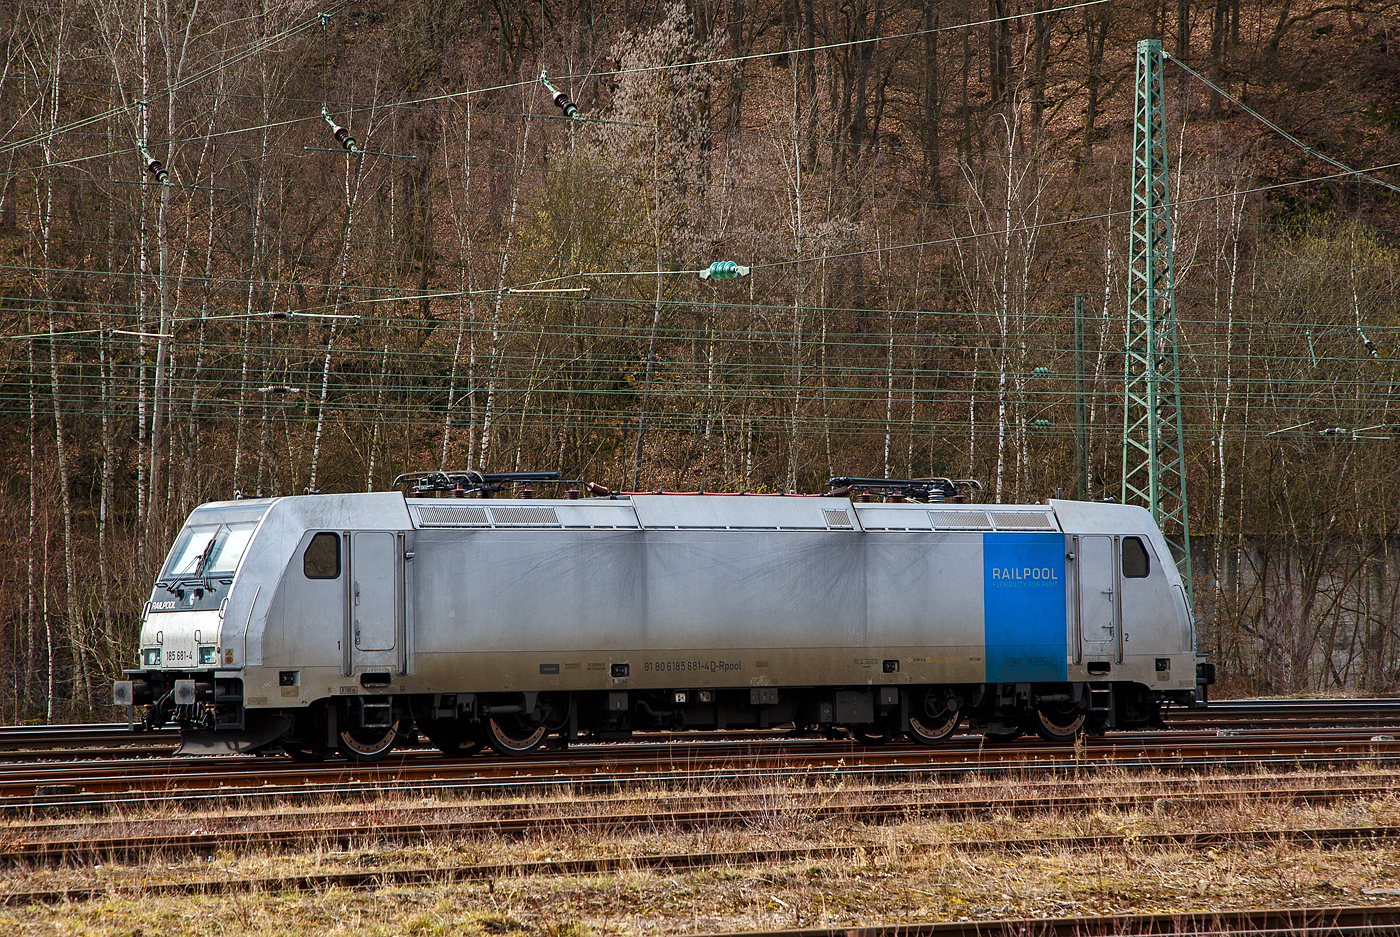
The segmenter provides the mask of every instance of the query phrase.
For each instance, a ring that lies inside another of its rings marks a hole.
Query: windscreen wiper
[[[204,569],[210,558],[215,546],[218,542],[220,533],[223,528],[222,524],[217,529],[204,550],[199,557],[198,562],[191,578],[196,578],[203,579]]]

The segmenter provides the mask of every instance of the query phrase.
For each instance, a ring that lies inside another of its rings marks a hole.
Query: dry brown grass
[[[954,784],[923,785],[900,821],[868,826],[838,810],[813,816],[816,808],[887,801],[890,789],[852,781],[715,786],[699,792],[712,806],[745,805],[751,810],[744,822],[682,829],[666,822],[667,799],[698,792],[655,788],[614,797],[547,795],[537,800],[383,796],[336,804],[271,811],[154,809],[115,818],[49,819],[40,829],[15,823],[0,831],[11,842],[36,836],[113,836],[115,830],[240,829],[339,825],[338,812],[352,811],[365,833],[346,848],[312,834],[294,850],[223,851],[214,856],[50,869],[7,869],[0,873],[0,891],[7,893],[105,885],[116,894],[90,901],[0,909],[0,920],[14,934],[335,934],[651,934],[887,922],[1362,902],[1361,889],[1400,881],[1400,845],[1323,850],[1278,843],[1215,849],[1161,848],[1138,841],[1156,832],[1400,826],[1400,786],[1381,795],[1300,808],[1258,795],[1281,779],[1262,773],[1248,777],[1190,778],[1116,775],[1075,782],[983,777]],[[723,860],[688,872],[623,871],[596,875],[504,875],[491,881],[349,891],[174,896],[146,892],[152,883],[238,880],[355,870],[433,868],[603,857],[631,857],[843,846],[849,858],[745,865]],[[544,819],[641,811],[650,803],[654,824],[611,829],[604,820],[561,822],[520,838],[488,836],[425,839],[401,848],[375,838],[382,825],[479,816],[508,802]],[[1023,816],[996,809],[959,821],[919,807],[921,803],[1070,792],[1110,797],[1145,788],[1158,793],[1139,808],[1047,811]],[[1092,834],[1122,836],[1122,845],[1098,850],[1066,849],[1054,839]],[[1385,775],[1289,775],[1301,785]],[[1044,840],[1028,849],[987,849],[989,839]],[[1234,791],[1195,799],[1186,793],[1223,786]]]

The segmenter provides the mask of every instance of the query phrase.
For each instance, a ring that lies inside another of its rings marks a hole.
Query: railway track
[[[936,817],[953,819],[1132,811],[1189,816],[1232,797],[1244,804],[1321,805],[1385,797],[1395,791],[1394,766],[1400,763],[1400,701],[1326,701],[1300,716],[1281,713],[1278,704],[1236,703],[1189,727],[1175,717],[1197,718],[1197,711],[1171,713],[1172,732],[1113,733],[1065,747],[1030,739],[999,747],[965,735],[936,750],[903,745],[868,747],[822,739],[672,736],[625,744],[576,746],[523,759],[447,759],[430,750],[408,750],[374,766],[335,762],[307,766],[281,757],[173,756],[173,733],[123,746],[124,725],[99,727],[113,753],[98,758],[102,739],[73,726],[44,738],[44,726],[0,749],[0,816],[25,819],[0,846],[0,865],[33,867],[101,864],[116,874],[43,873],[55,884],[0,892],[0,904],[19,906],[139,895],[255,895],[437,887],[477,881],[811,863],[848,866],[864,860],[860,845],[847,842],[706,852],[581,856],[560,859],[368,868],[329,867],[266,876],[194,863],[155,883],[129,873],[140,864],[305,849],[342,850],[348,864],[365,849],[391,856],[396,848],[474,839],[529,838],[584,831],[644,836],[657,829],[698,832],[694,845],[708,845],[706,830],[872,826]],[[899,934],[965,934],[1219,933],[1362,934],[1398,932],[1400,909],[1380,906],[1289,911],[1271,918],[1268,910],[1206,914],[1120,915],[899,926]],[[1328,826],[1183,832],[1148,821],[1153,830],[1027,838],[984,836],[910,847],[976,853],[1110,853],[1142,847],[1160,850],[1398,848],[1400,826]],[[110,821],[98,815],[113,806],[227,806],[215,829],[190,828],[201,820],[179,813],[179,830],[117,810]],[[519,791],[559,798],[492,804],[452,796]],[[770,932],[776,934],[894,933],[878,927]],[[349,795],[394,801],[382,811],[345,803]],[[1101,774],[1118,790],[1107,795],[1080,786]],[[1276,779],[1239,771],[1244,766],[1292,773]],[[1339,723],[1341,728],[1300,727],[1301,718]],[[985,794],[1003,778],[1014,796]],[[25,746],[52,746],[25,760]],[[949,784],[962,779],[974,781],[955,794]],[[286,809],[295,802],[319,805],[300,812]],[[1163,776],[1192,774],[1189,786]]]
[[[1175,912],[1155,914],[1122,914],[1056,918],[991,920],[936,923],[904,923],[872,926],[735,932],[710,937],[911,937],[1082,937],[1086,935],[1155,935],[1159,937],[1207,937],[1211,935],[1249,935],[1253,937],[1370,937],[1395,933],[1400,924],[1400,906],[1364,905],[1348,907],[1255,909]]]
[[[720,780],[805,776],[949,778],[979,772],[1137,770],[1152,768],[1175,771],[1237,766],[1288,768],[1323,765],[1344,766],[1400,762],[1400,743],[1395,735],[1373,735],[1370,729],[1314,730],[1287,729],[1221,735],[1219,731],[1120,733],[1085,740],[1078,746],[1056,746],[1038,740],[996,747],[961,738],[936,749],[908,746],[858,747],[851,743],[809,739],[578,747],[524,759],[476,758],[451,760],[425,752],[395,756],[373,765],[332,762],[308,765],[281,758],[216,756],[0,765],[0,813],[38,808],[105,809],[118,804],[323,796],[378,789],[405,791],[535,789],[566,786],[602,790],[636,783],[699,784]]]
[[[1171,709],[1165,719],[1170,727],[1269,728],[1338,728],[1347,727],[1400,728],[1400,699],[1367,698],[1359,699],[1245,700],[1212,701],[1205,709]]]
[[[24,832],[33,839],[0,847],[0,865],[45,865],[74,862],[104,862],[241,852],[253,849],[289,849],[310,844],[343,848],[370,840],[379,845],[400,845],[483,836],[515,838],[561,831],[605,830],[609,833],[653,829],[684,830],[776,824],[787,827],[835,821],[869,826],[928,818],[960,819],[978,816],[1087,813],[1140,810],[1176,814],[1232,798],[1277,805],[1314,806],[1385,795],[1396,790],[1391,776],[1375,774],[1324,785],[1300,786],[1281,778],[1272,785],[1210,783],[1188,792],[1159,783],[1140,791],[1106,794],[1052,792],[1025,796],[968,797],[964,791],[945,794],[925,787],[897,786],[848,790],[808,789],[697,795],[658,792],[645,797],[535,804],[472,804],[470,818],[462,818],[462,804],[450,802],[439,807],[395,807],[393,822],[380,822],[362,806],[318,811],[298,823],[283,813],[247,814],[205,822],[219,829],[170,828],[169,823],[121,820],[108,835],[100,822],[84,821],[79,837],[64,823],[26,825]],[[1331,830],[1180,833],[1163,836],[1130,834],[1063,841],[1068,849],[1082,843],[1162,842],[1201,847],[1254,839],[1307,842],[1317,845],[1398,839],[1400,828],[1356,827]],[[1024,848],[1030,842],[1054,845],[1054,840],[990,841],[995,848]],[[149,832],[131,832],[132,825],[146,828]]]
[[[1203,709],[1170,709],[1165,720],[1172,729],[1359,728],[1400,731],[1400,699],[1321,699],[1313,700],[1220,700]],[[0,762],[171,756],[180,745],[179,730],[133,731],[125,722],[44,726],[0,726]],[[738,744],[783,739],[782,731],[743,733],[638,733],[638,744],[669,744],[702,740]]]
[[[153,731],[134,729],[126,723],[0,726],[0,761],[124,757],[172,754],[180,746],[179,729],[170,728]]]
[[[270,876],[242,876],[134,883],[129,889],[117,883],[0,892],[0,906],[89,900],[136,891],[143,895],[216,895],[305,891],[318,892],[331,888],[370,890],[407,886],[441,885],[533,876],[583,876],[637,871],[660,872],[827,861],[864,862],[866,845],[857,843],[832,846],[812,846],[758,850],[613,856],[474,864],[365,869]],[[1333,848],[1353,846],[1393,846],[1400,838],[1400,827],[1344,828],[1212,831],[1138,835],[1096,835],[999,839],[980,838],[911,846],[901,858],[910,859],[936,851],[1021,853],[1098,851],[1148,847],[1202,850],[1236,847],[1292,845],[1307,848]],[[83,855],[82,859],[106,863],[121,858],[94,850]],[[321,845],[341,845],[332,838]]]

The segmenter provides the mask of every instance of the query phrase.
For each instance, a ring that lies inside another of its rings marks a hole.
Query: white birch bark
[[[480,467],[486,470],[490,453],[492,424],[500,374],[501,348],[501,325],[507,274],[516,231],[518,227],[517,212],[525,168],[529,128],[528,120],[522,128],[516,176],[513,182],[506,240],[501,255],[496,284],[492,315],[488,363],[488,384],[483,411],[480,450]]]

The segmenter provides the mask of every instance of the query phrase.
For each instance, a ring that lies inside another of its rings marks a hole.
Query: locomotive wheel
[[[1047,706],[1037,710],[1032,720],[1033,727],[1039,736],[1049,742],[1061,743],[1073,741],[1084,729],[1087,714],[1074,708],[1054,707]]]
[[[523,719],[518,713],[498,716],[491,716],[482,723],[482,732],[486,741],[495,752],[507,756],[522,755],[536,750],[542,746],[548,736],[549,728],[545,724]]]
[[[401,721],[396,719],[390,728],[346,729],[340,732],[337,749],[348,760],[360,762],[372,762],[379,761],[391,751],[398,739],[398,731]]]
[[[910,712],[908,738],[917,743],[927,745],[936,745],[946,740],[955,733],[962,721],[962,708],[949,708],[947,699],[935,700],[932,690],[925,700],[922,713],[917,714]]]

